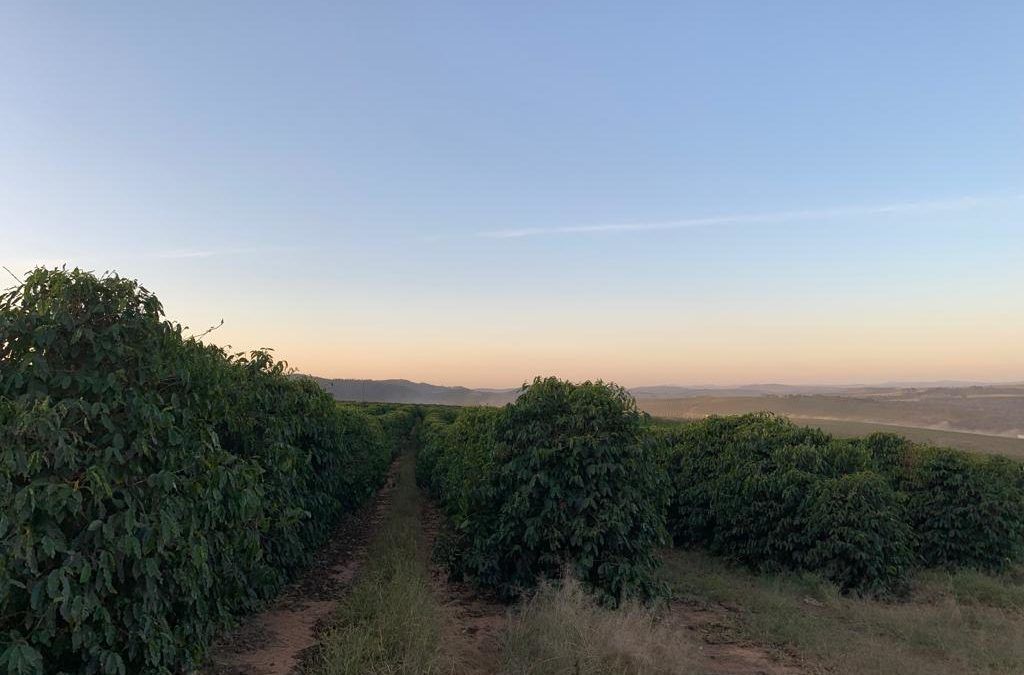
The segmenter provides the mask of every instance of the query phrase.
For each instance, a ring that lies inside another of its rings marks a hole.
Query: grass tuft
[[[574,675],[584,673],[598,675],[625,675],[697,672],[701,659],[696,645],[688,640],[680,640],[669,624],[660,622],[656,613],[643,605],[626,603],[615,611],[602,607],[573,578],[566,578],[562,583],[543,585],[534,596],[525,601],[513,618],[505,638],[502,672],[508,675]]]

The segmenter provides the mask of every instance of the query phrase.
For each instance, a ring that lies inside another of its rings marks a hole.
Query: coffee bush
[[[974,456],[955,450],[923,447],[914,449],[896,481],[907,496],[910,522],[917,537],[917,551],[920,563],[927,566],[962,567],[998,571],[1021,559],[1024,547],[1024,466],[1014,460],[993,456]]]
[[[900,593],[905,591],[909,573],[914,563],[912,545],[913,537],[903,504],[886,481],[874,471],[860,471],[818,481],[809,496],[805,518],[809,546],[800,567],[818,572],[845,590],[855,589],[872,594]]]
[[[665,482],[651,447],[643,442],[644,418],[625,389],[600,382],[574,384],[553,378],[537,379],[523,391],[517,401],[496,412],[488,411],[463,412],[448,429],[435,432],[426,441],[440,449],[427,452],[434,484],[463,534],[461,568],[478,581],[510,597],[542,580],[560,576],[567,570],[610,603],[627,596],[651,594],[655,589],[651,576],[655,547],[664,541]]]
[[[876,593],[897,592],[903,588],[912,563],[910,527],[906,524],[901,498],[882,476],[871,472],[872,454],[858,443],[833,439],[819,430],[796,426],[787,420],[766,413],[731,417],[711,417],[689,424],[672,437],[665,464],[672,484],[668,521],[676,545],[701,547],[759,569],[818,572],[844,589]]]
[[[23,673],[176,673],[197,666],[213,636],[236,616],[270,598],[325,540],[339,515],[364,499],[382,479],[391,455],[380,422],[361,413],[341,410],[311,381],[286,377],[285,367],[265,352],[236,356],[184,336],[181,326],[165,320],[158,298],[132,280],[78,271],[36,269],[19,287],[0,295],[0,671]]]

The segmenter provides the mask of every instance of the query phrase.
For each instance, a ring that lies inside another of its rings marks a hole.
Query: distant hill
[[[953,395],[957,392],[966,392],[973,389],[982,389],[990,391],[1000,388],[1017,391],[1024,385],[1020,383],[1004,383],[998,384],[960,381],[934,381],[930,382],[897,382],[868,385],[794,385],[771,383],[734,386],[686,386],[668,385],[635,387],[629,390],[637,399],[652,398],[739,397],[783,396],[885,396],[912,391],[916,393],[926,392]]]
[[[382,380],[332,379],[316,377],[311,377],[338,401],[366,401],[392,403],[405,403],[451,405],[501,405],[513,401],[519,389],[471,389],[463,387],[440,386],[401,379]]]
[[[709,414],[730,414],[766,410],[800,419],[845,420],[1018,437],[1024,435],[1024,386],[1017,384],[979,384],[963,382],[934,382],[860,386],[807,386],[768,383],[729,387],[701,386],[647,386],[630,389],[641,408],[655,415],[670,417],[699,417]],[[336,400],[453,405],[503,405],[515,399],[520,389],[477,389],[455,386],[442,386],[399,379],[387,380],[332,379],[313,377]]]
[[[501,405],[513,401],[518,394],[519,389],[468,388],[459,386],[445,386],[414,382],[403,379],[378,380],[334,379],[310,376],[337,399],[347,401],[366,401],[396,403],[417,403],[451,405]],[[670,385],[637,387],[629,391],[638,399],[664,399],[693,398],[705,396],[744,396],[842,394],[853,390],[849,387],[833,386],[809,386],[774,384],[756,384],[732,387],[696,386],[692,387]]]
[[[756,384],[731,387],[709,386],[682,386],[668,385],[635,387],[629,390],[637,399],[650,398],[660,399],[665,398],[686,398],[706,396],[753,397],[771,395],[796,395],[845,394],[854,387],[840,386],[791,385],[768,383],[770,384]]]

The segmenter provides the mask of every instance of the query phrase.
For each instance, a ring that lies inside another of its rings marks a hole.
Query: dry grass
[[[766,645],[787,648],[820,665],[822,670],[850,674],[899,673],[903,675],[930,675],[972,673],[1024,673],[1024,586],[1019,578],[990,576],[972,572],[949,573],[931,572],[920,576],[910,599],[900,602],[884,602],[840,596],[834,587],[812,577],[757,575],[730,566],[719,559],[695,552],[675,551],[667,553],[662,575],[680,597],[738,607],[733,628],[739,636]]]
[[[661,622],[653,611],[638,605],[626,606],[613,610],[602,608],[574,581],[570,579],[558,585],[545,585],[530,599],[524,602],[514,617],[505,637],[502,672],[510,675],[643,674],[700,672],[701,657],[697,647],[691,640],[683,639],[666,623]]]
[[[445,613],[432,591],[420,534],[420,495],[415,485],[412,457],[402,458],[392,504],[380,531],[371,543],[363,573],[342,606],[334,626],[323,635],[321,648],[305,668],[306,675],[422,674],[459,672],[453,663],[448,663],[441,650],[441,633]]]

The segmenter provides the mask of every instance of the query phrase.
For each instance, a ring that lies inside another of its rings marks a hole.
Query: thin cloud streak
[[[249,255],[274,254],[306,250],[307,247],[291,245],[278,245],[276,246],[254,247],[244,247],[224,249],[185,249],[173,250],[151,253],[150,257],[161,259],[172,260],[202,259],[215,257]]]
[[[184,250],[182,251],[169,251],[154,254],[154,257],[162,259],[182,259],[205,258],[212,257],[219,254],[217,251],[204,251],[196,250],[194,251]]]
[[[636,232],[683,229],[727,225],[775,223],[839,218],[843,217],[909,213],[922,213],[953,210],[968,209],[997,201],[1022,199],[1024,195],[1017,194],[1008,198],[976,197],[971,196],[945,200],[921,201],[857,207],[841,207],[826,209],[784,211],[780,212],[737,214],[656,222],[569,226],[546,228],[530,228],[484,231],[476,233],[477,237],[502,239],[569,234],[585,234],[609,232]]]

